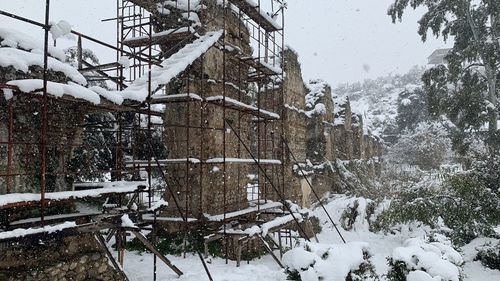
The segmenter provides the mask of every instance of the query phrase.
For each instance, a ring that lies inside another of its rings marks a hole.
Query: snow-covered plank
[[[187,163],[194,164],[198,164],[202,162],[198,159],[194,158],[178,158],[174,159],[165,159],[151,160],[151,166],[156,168],[158,163],[162,166],[177,164],[183,164]],[[129,161],[125,161],[125,164],[127,168],[142,168],[150,166],[148,160],[131,160]]]
[[[269,233],[277,229],[280,229],[289,224],[293,222],[294,222],[294,217],[300,222],[302,222],[303,218],[301,214],[297,213],[292,214],[294,215],[290,214],[285,216],[277,217],[272,220],[267,222],[260,225],[260,228],[262,232],[262,236],[266,236]]]
[[[157,216],[156,219],[157,221],[162,222],[182,222],[184,221],[183,218],[179,217],[171,217]],[[154,221],[154,216],[151,214],[146,214],[141,218],[145,221]],[[188,223],[196,222],[199,221],[195,218],[187,217],[189,218],[186,218]]]
[[[69,82],[68,84],[59,83],[48,81],[47,84],[47,93],[52,96],[57,98],[61,98],[65,95],[70,96],[74,98],[87,101],[98,106],[101,102],[100,95],[93,91],[89,89],[74,83]],[[25,79],[21,80],[15,80],[7,82],[6,84],[11,86],[15,86],[21,92],[26,93],[30,93],[43,94],[41,90],[43,87],[43,80],[39,79]]]
[[[181,40],[192,34],[194,30],[192,27],[183,27],[179,28],[171,29],[156,33],[151,35],[151,43],[153,45],[161,44],[165,44]],[[148,35],[139,36],[130,38],[123,40],[123,44],[131,48],[135,47],[139,47],[148,46],[150,41],[150,37]]]
[[[132,82],[127,89],[118,92],[125,99],[142,102],[145,101],[148,96],[148,77],[151,76],[151,85],[153,89],[156,89],[163,85],[170,83],[170,81],[181,73],[190,65],[208,51],[219,39],[222,35],[224,31],[220,30],[218,31],[208,32],[193,42],[185,46],[176,53],[163,61],[160,66],[154,66],[149,75],[147,73]]]
[[[51,201],[55,201],[73,199],[79,199],[93,197],[99,197],[105,194],[131,193],[137,191],[139,186],[145,186],[148,184],[144,181],[134,182],[116,181],[118,182],[92,183],[87,183],[75,184],[75,186],[82,185],[88,186],[103,187],[87,190],[53,192],[45,193],[45,199]],[[41,193],[12,193],[10,194],[0,195],[0,207],[26,202],[36,202],[41,200]]]
[[[73,220],[77,218],[92,216],[98,215],[102,213],[100,212],[96,212],[92,213],[77,213],[63,214],[47,216],[44,216],[44,221],[46,222],[58,220]],[[38,223],[41,221],[41,217],[34,217],[36,218],[31,218],[14,221],[10,222],[9,225],[11,227],[19,226],[21,225],[34,224]]]
[[[227,0],[233,4],[244,13],[251,19],[256,23],[262,27],[265,31],[270,32],[281,30],[282,28],[268,13],[261,9],[258,4],[253,0]]]
[[[228,219],[237,217],[257,212],[269,209],[278,208],[283,206],[280,202],[276,202],[268,201],[268,202],[258,206],[251,207],[233,212],[226,213],[224,216],[224,214],[214,215],[209,215],[205,214],[205,217],[210,221],[223,221],[225,217],[227,219]]]
[[[26,229],[20,228],[10,231],[0,232],[0,240],[3,240],[23,237],[36,234],[50,234],[56,232],[62,231],[68,229],[77,227],[76,222],[65,222],[63,223],[54,225],[46,226],[39,228],[28,228]]]
[[[192,93],[183,93],[185,94],[161,95],[153,95],[151,99],[151,104],[155,104],[172,103],[180,102],[199,101],[203,101],[203,100],[199,95]]]
[[[253,57],[244,56],[246,57],[240,57],[241,60],[256,70],[254,71],[257,71],[250,75],[258,75],[259,72],[264,74],[267,75],[278,75],[282,73],[283,72],[282,68],[278,65],[275,65],[270,62],[266,62],[266,61],[263,57],[259,58]]]
[[[220,164],[226,162],[224,163],[231,164],[256,164],[258,163],[262,165],[281,165],[281,161],[280,160],[270,159],[257,159],[257,161],[253,159],[232,158],[224,158],[220,157],[218,158],[212,158],[205,161],[205,163],[210,164]]]
[[[280,119],[280,116],[276,113],[261,109],[254,106],[250,105],[244,103],[231,98],[218,95],[220,96],[212,96],[206,98],[206,102],[212,103],[230,108],[239,111],[248,113],[257,117],[262,118],[268,120],[273,120]]]

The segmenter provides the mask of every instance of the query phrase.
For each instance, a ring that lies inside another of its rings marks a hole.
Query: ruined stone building
[[[123,263],[124,239],[126,231],[131,232],[150,248],[152,244],[134,227],[141,227],[186,235],[192,230],[202,232],[205,245],[215,240],[222,240],[225,247],[225,257],[241,261],[241,252],[268,245],[264,240],[287,233],[291,243],[292,230],[306,238],[312,236],[308,213],[302,209],[329,193],[351,191],[345,186],[342,170],[354,163],[362,163],[372,178],[376,176],[375,160],[381,154],[381,143],[365,131],[361,116],[352,113],[348,102],[333,99],[330,86],[319,79],[304,84],[297,53],[284,47],[283,31],[285,6],[270,0],[269,12],[252,0],[202,1],[118,0],[118,47],[113,46],[77,32],[76,61],[71,65],[66,62],[65,55],[52,46],[46,54],[41,45],[19,33],[0,28],[0,58],[15,58],[25,60],[23,65],[0,59],[0,243],[5,240],[9,255],[0,257],[0,279],[8,269],[17,274],[13,280],[27,278],[29,265],[21,264],[24,248],[12,243],[17,239],[29,241],[45,238],[55,247],[83,248],[81,253],[72,250],[55,252],[53,261],[44,259],[42,268],[33,276],[34,280],[52,280],[47,274],[57,267],[59,275],[70,274],[75,279],[122,280],[121,270],[114,260],[100,231],[106,230],[108,238],[115,237],[119,263]],[[83,59],[85,40],[117,50],[117,62],[97,64]],[[103,209],[93,213],[77,212],[74,200],[103,200]],[[16,228],[42,226],[33,238],[15,236]],[[78,270],[88,265],[96,270],[86,274]],[[43,75],[45,57],[49,60],[47,75]],[[112,261],[113,269],[104,267],[107,260]],[[39,247],[40,254],[49,251],[48,247]],[[171,264],[170,268],[181,276],[181,271]],[[97,276],[104,271],[111,272],[102,278]]]

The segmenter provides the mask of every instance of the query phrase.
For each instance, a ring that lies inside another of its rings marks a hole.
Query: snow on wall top
[[[0,28],[0,46],[22,49],[34,53],[39,54],[43,54],[44,47],[42,42],[39,42],[33,38],[23,33],[16,30],[5,28]],[[63,51],[54,47],[49,46],[49,55],[61,61],[65,61],[65,55]]]
[[[327,83],[322,80],[317,79],[319,80],[310,80],[309,83],[306,83],[306,87],[309,91],[305,98],[306,106],[308,108],[313,108],[316,104],[320,98],[324,97],[325,93],[325,89],[328,85]]]
[[[43,67],[44,63],[44,58],[43,54],[35,53],[9,47],[0,48],[0,66],[4,67],[13,66],[17,70],[28,73],[30,66],[38,66]],[[50,70],[62,72],[69,78],[73,81],[77,83],[86,86],[87,82],[83,75],[76,69],[70,65],[62,62],[51,57],[48,57],[48,69]]]
[[[74,83],[69,82],[69,84],[58,83],[50,81],[47,81],[47,93],[55,97],[61,97],[66,94],[75,98],[87,101],[97,105],[101,103],[100,97],[98,94],[84,87]],[[20,91],[26,93],[31,93],[37,91],[38,95],[43,93],[39,90],[43,88],[43,79],[25,79],[23,80],[15,80],[7,82],[8,85],[17,86]],[[10,99],[10,97],[6,95],[6,99]]]

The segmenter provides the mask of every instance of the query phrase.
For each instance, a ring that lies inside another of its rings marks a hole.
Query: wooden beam
[[[271,248],[267,242],[267,240],[266,242],[263,236],[259,234],[258,236],[261,240],[263,243],[265,249],[273,258],[281,268],[284,268],[283,264],[281,262],[276,256],[273,252]]]
[[[139,239],[144,245],[158,257],[169,267],[180,277],[183,273],[183,272],[170,262],[171,261],[167,258],[154,247],[144,235],[136,230],[128,229],[129,230],[133,233],[135,237]]]
[[[129,281],[128,277],[127,276],[114,258],[106,244],[105,240],[101,233],[97,232],[95,235],[96,238],[105,251],[105,252],[112,264],[116,271],[117,270],[118,271],[120,275],[125,281]]]

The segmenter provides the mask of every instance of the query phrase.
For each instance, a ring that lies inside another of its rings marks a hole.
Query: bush
[[[315,216],[311,216],[310,215],[309,220],[311,223],[314,234],[318,234],[321,233],[322,229],[319,218]]]
[[[379,217],[377,224],[383,229],[387,230],[392,226],[399,223],[408,223],[414,221],[418,221],[435,228],[451,228],[450,237],[455,244],[462,245],[481,235],[490,236],[494,234],[493,228],[500,223],[500,214],[498,210],[500,202],[498,194],[487,188],[473,176],[462,176],[452,177],[439,188],[431,188],[421,187],[403,191],[397,198],[392,201],[390,208]]]
[[[160,231],[156,234],[157,238],[156,248],[164,255],[181,255],[183,252],[194,253],[198,251],[203,252],[204,250],[204,244],[203,235],[199,232],[191,232],[186,235],[183,233],[176,233],[174,234]],[[140,253],[149,251],[139,239],[135,238],[127,242],[126,249],[130,251],[137,251]],[[208,243],[208,251],[211,256],[222,256],[222,244],[219,240]]]
[[[346,281],[363,280],[379,280],[375,272],[373,264],[371,262],[371,256],[368,250],[368,244],[361,242],[352,242],[345,244],[333,244],[331,245],[307,242],[302,241],[297,247],[285,253],[283,260],[288,275],[286,280],[338,280],[345,279]]]
[[[500,270],[500,242],[493,246],[489,245],[489,246],[482,247],[479,251],[475,259],[475,260],[479,260],[483,265],[492,269]]]
[[[415,129],[406,131],[402,134],[397,143],[392,146],[388,151],[386,158],[393,162],[400,164],[405,164],[416,165],[425,170],[436,169],[448,158],[451,153],[449,147],[451,147],[451,141],[445,125],[445,119],[440,122],[423,122],[418,124]]]
[[[405,240],[403,247],[396,248],[388,259],[389,265],[389,270],[386,276],[389,281],[406,281],[411,276],[412,280],[434,280],[434,278],[440,276],[438,280],[449,281],[459,281],[461,276],[459,267],[463,264],[463,260],[460,254],[450,246],[450,241],[440,242],[429,242],[416,238]]]

